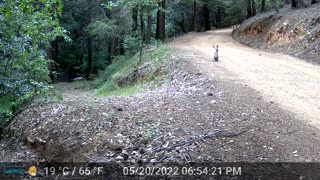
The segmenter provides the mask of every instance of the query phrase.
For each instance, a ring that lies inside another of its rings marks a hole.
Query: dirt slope
[[[234,38],[238,41],[249,46],[265,50],[269,50],[273,52],[280,52],[304,59],[308,62],[315,64],[320,64],[320,11],[319,13],[320,4],[318,3],[306,8],[293,9],[289,6],[286,6],[278,12],[272,11],[258,15],[247,20],[240,25],[233,34]]]
[[[174,46],[178,47],[187,51],[192,52],[200,57],[201,61],[195,61],[194,64],[203,63],[204,65],[202,71],[208,72],[209,77],[213,75],[211,71],[218,73],[218,77],[228,79],[240,85],[245,84],[258,91],[266,101],[274,102],[285,109],[297,115],[296,117],[301,120],[320,128],[320,67],[305,62],[287,55],[268,53],[260,50],[256,50],[242,45],[234,41],[231,36],[231,29],[225,29],[223,30],[214,31],[203,33],[191,33],[174,42]],[[212,45],[219,45],[220,63],[213,63],[213,50]]]

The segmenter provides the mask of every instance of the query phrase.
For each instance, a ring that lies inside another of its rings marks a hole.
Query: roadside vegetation
[[[140,60],[139,53],[133,56],[125,55],[116,57],[113,63],[104,70],[99,73],[99,77],[95,82],[97,87],[96,94],[99,96],[126,96],[135,94],[147,88],[155,88],[157,83],[161,84],[161,83],[168,74],[167,70],[168,70],[167,64],[170,59],[170,50],[164,45],[150,47],[149,49],[144,50],[146,51]],[[150,85],[151,81],[153,85]]]
[[[0,2],[0,89],[0,135],[3,128],[14,116],[18,111],[19,107],[30,100],[36,95],[47,96],[53,88],[48,84],[50,81],[49,72],[51,61],[48,62],[46,56],[46,47],[49,47],[50,42],[59,36],[63,37],[65,33],[64,29],[59,26],[59,18],[62,12],[62,6],[58,0],[43,1],[39,2],[28,0],[10,1]]]

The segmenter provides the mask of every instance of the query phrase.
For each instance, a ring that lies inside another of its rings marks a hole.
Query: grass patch
[[[106,84],[97,91],[97,95],[102,96],[128,96],[136,94],[142,91],[143,89],[138,85],[123,87],[119,88],[115,90],[109,90],[110,86],[110,84]],[[112,84],[111,86],[113,86]]]
[[[75,89],[90,89],[94,87],[93,81],[76,81],[71,84],[73,85]]]
[[[112,64],[103,71],[99,73],[99,77],[95,82],[97,87],[96,94],[98,96],[127,96],[131,95],[136,94],[144,90],[143,85],[148,82],[155,81],[162,78],[167,74],[166,67],[167,60],[170,59],[169,56],[171,53],[169,49],[164,45],[159,45],[158,47],[154,47],[149,49],[145,51],[141,61],[138,54],[134,56],[117,56],[114,60]]]

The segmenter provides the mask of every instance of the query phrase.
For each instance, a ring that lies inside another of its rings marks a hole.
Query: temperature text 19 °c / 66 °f
[[[65,176],[100,176],[104,174],[104,172],[103,167],[45,167],[44,170],[45,177],[46,176],[62,175]]]

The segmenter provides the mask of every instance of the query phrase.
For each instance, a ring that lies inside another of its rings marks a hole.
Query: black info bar
[[[84,179],[233,179],[237,180],[248,179],[281,179],[296,180],[313,179],[320,179],[320,163],[311,162],[309,163],[294,163],[276,162],[278,163],[266,162],[261,163],[255,162],[199,162],[177,163],[132,163],[128,162],[100,163],[62,163],[44,162],[40,163],[21,162],[17,163],[0,163],[0,179]]]

